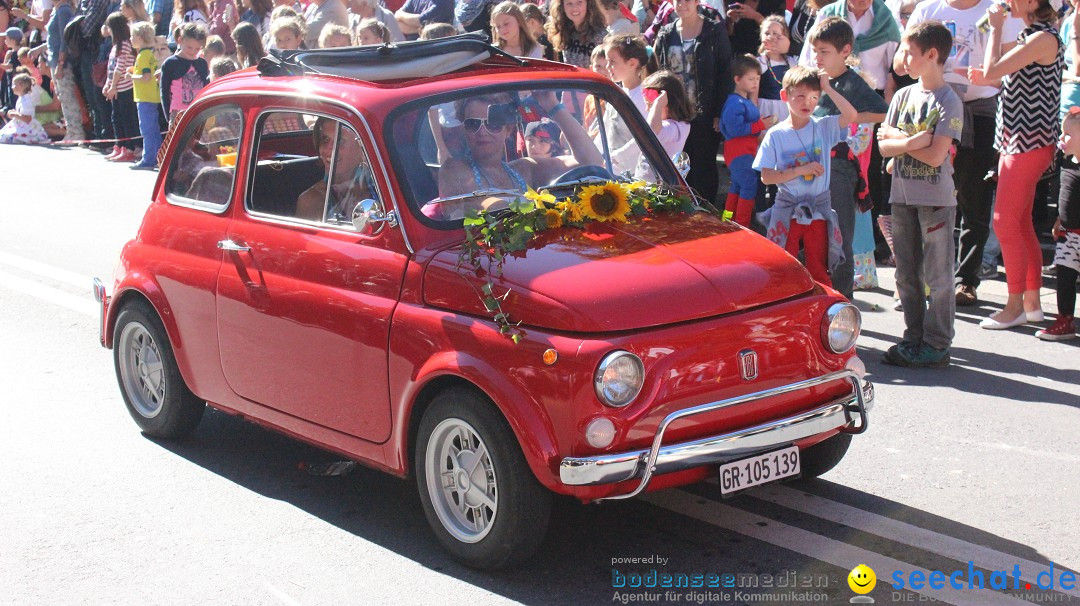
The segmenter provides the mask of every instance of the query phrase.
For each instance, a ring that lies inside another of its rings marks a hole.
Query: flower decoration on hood
[[[537,191],[530,188],[519,198],[508,201],[505,207],[470,211],[464,218],[465,236],[457,267],[467,266],[469,274],[482,282],[477,293],[484,307],[503,333],[518,343],[524,334],[519,323],[513,323],[501,304],[510,295],[510,289],[501,289],[497,282],[506,259],[514,253],[526,250],[538,232],[569,227],[584,228],[588,222],[629,222],[632,217],[644,217],[659,212],[677,212],[692,214],[704,209],[697,205],[692,194],[666,185],[643,182],[623,183],[611,181],[584,186],[561,200],[548,190]]]

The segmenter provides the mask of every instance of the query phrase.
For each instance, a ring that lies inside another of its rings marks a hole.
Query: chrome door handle
[[[217,247],[222,250],[226,251],[245,252],[251,252],[251,247],[239,244],[227,239],[218,242]]]

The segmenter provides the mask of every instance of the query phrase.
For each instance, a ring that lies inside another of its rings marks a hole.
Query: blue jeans
[[[83,97],[90,115],[92,128],[91,138],[100,139],[112,139],[114,135],[113,126],[110,119],[111,115],[110,104],[105,100],[100,87],[94,84],[92,76],[93,65],[96,60],[96,53],[91,51],[83,51],[78,60],[77,70],[75,73],[77,84]]]
[[[139,130],[143,140],[143,154],[138,166],[151,167],[157,165],[157,155],[162,142],[162,137],[159,125],[160,104],[151,102],[137,102]]]

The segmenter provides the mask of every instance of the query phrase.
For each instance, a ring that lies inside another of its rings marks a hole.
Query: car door
[[[370,167],[371,147],[348,122],[347,115],[331,106],[316,108],[309,102],[304,108],[263,110],[257,118],[245,212],[238,213],[229,230],[217,289],[219,342],[222,367],[231,389],[244,398],[316,424],[378,443],[389,438],[391,424],[386,351],[390,326],[407,260],[399,229],[384,223],[359,233],[348,220],[351,208],[342,208],[342,200],[374,199],[385,208],[385,185],[376,184]]]
[[[172,348],[185,371],[185,380],[189,388],[202,398],[218,403],[231,395],[218,363],[218,342],[216,336],[214,291],[223,256],[217,244],[226,237],[231,218],[236,182],[236,153],[241,147],[244,122],[242,108],[231,101],[204,103],[189,110],[192,119],[180,119],[168,160],[161,170],[160,191],[167,203],[151,205],[144,218],[138,239],[127,245],[134,250],[140,250],[146,272],[162,291],[166,305],[160,311],[175,323],[178,332]]]

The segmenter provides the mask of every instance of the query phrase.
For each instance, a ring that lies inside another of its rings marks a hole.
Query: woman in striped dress
[[[1003,329],[1043,320],[1039,294],[1041,283],[1042,253],[1032,222],[1031,213],[1037,181],[1053,160],[1060,129],[1058,114],[1064,65],[1063,45],[1054,26],[1062,0],[1008,0],[1008,7],[1013,15],[1024,20],[1026,26],[1009,52],[1001,54],[1002,30],[1006,17],[1004,9],[996,5],[989,10],[990,34],[987,44],[983,73],[972,69],[972,84],[981,85],[1000,79],[1002,84],[998,102],[995,147],[1000,153],[996,204],[993,221],[994,230],[1000,241],[1007,274],[1008,298],[1005,308],[985,319],[980,325],[988,329]]]

